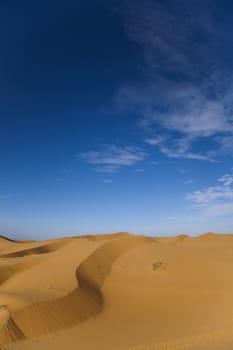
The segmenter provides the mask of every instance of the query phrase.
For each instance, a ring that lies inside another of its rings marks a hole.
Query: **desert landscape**
[[[186,235],[158,238],[121,232],[113,234],[82,236],[43,241],[13,241],[3,236],[0,239],[0,321],[1,325],[0,338],[1,349],[27,350],[32,349],[55,349],[144,350],[171,350],[176,349],[205,350],[229,350],[233,348],[233,235],[207,233],[194,238]]]
[[[233,44],[233,1],[198,0],[39,0],[6,0],[0,2],[0,226],[0,350],[233,350]]]

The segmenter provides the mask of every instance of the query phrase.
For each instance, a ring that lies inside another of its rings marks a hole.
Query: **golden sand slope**
[[[205,350],[233,350],[233,236],[206,234],[198,238],[191,238],[185,235],[169,238],[161,238],[155,239],[143,236],[130,235],[124,232],[112,235],[87,236],[40,242],[13,242],[0,237],[0,342],[4,349],[79,349],[111,349],[128,350],[145,349],[170,350],[176,349]]]

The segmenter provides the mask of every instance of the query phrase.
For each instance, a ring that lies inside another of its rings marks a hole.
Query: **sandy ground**
[[[132,350],[177,350],[181,349],[198,350],[233,350],[233,235],[205,234],[196,238],[192,238],[185,235],[168,238],[154,238],[123,233],[109,235],[84,236],[37,242],[29,241],[12,241],[0,236],[0,349],[29,350],[55,349]]]

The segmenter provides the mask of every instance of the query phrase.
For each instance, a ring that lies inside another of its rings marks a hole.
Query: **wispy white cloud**
[[[148,65],[154,68],[160,68],[162,64],[164,72],[169,71],[178,71],[191,77],[198,72],[200,75],[205,68],[209,72],[209,67],[214,59],[210,56],[214,48],[213,34],[218,31],[212,26],[210,16],[211,2],[208,1],[200,7],[198,3],[194,1],[185,2],[185,1],[174,0],[167,2],[148,0],[142,2],[137,0],[128,0],[122,2],[121,10],[124,20],[124,26],[129,37],[144,48],[144,57]],[[195,38],[201,33],[202,37]],[[203,55],[205,59],[203,62]]]
[[[146,143],[159,148],[162,153],[169,157],[203,160],[211,160],[224,152],[229,154],[233,149],[233,83],[232,64],[226,64],[224,56],[228,51],[227,46],[231,39],[224,28],[217,29],[213,22],[211,1],[200,6],[194,1],[189,2],[174,0],[168,2],[155,2],[151,0],[140,1],[136,0],[122,1],[120,11],[127,35],[142,48],[144,63],[141,70],[140,81],[128,82],[120,87],[115,98],[117,105],[125,109],[132,109],[140,113],[140,126],[147,135],[144,139]],[[221,39],[224,34],[224,45]],[[201,154],[198,148],[203,150]]]
[[[212,100],[207,97],[202,95],[200,91],[196,88],[188,88],[183,87],[177,91],[173,91],[172,95],[167,103],[167,110],[162,112],[158,111],[152,111],[150,115],[146,116],[151,120],[151,123],[157,123],[166,129],[180,132],[190,138],[186,141],[192,141],[193,138],[202,137],[207,137],[215,135],[221,132],[233,132],[233,116],[230,116],[226,113],[225,108],[224,101]]]
[[[163,146],[159,147],[161,152],[169,157],[174,158],[180,158],[198,160],[203,160],[214,161],[210,154],[204,154],[196,153],[180,150],[179,148],[174,150],[175,149],[172,149],[163,145]]]
[[[144,160],[147,156],[147,154],[142,148],[134,146],[125,146],[111,145],[107,144],[103,145],[97,150],[85,152],[77,156],[85,162],[94,165],[100,166],[94,170],[101,172],[113,172],[118,171],[120,167],[125,166],[132,166]]]
[[[179,86],[171,82],[167,82],[167,90],[159,89],[159,85],[163,79],[162,76],[156,84],[153,82],[147,82],[146,86],[140,87],[141,84],[132,86],[130,84],[121,88],[118,92],[117,103],[122,108],[134,108],[141,113],[140,128],[144,130],[147,136],[144,139],[145,143],[159,148],[161,152],[170,157],[176,157],[203,160],[210,160],[214,158],[219,154],[227,153],[231,153],[233,149],[233,115],[227,110],[225,98],[214,100],[206,96],[206,92],[199,88],[187,86],[187,84],[180,83]],[[194,147],[197,142],[202,142],[202,146],[203,152],[195,157],[193,153],[197,153]],[[210,141],[213,143],[207,149],[206,142]],[[160,134],[155,134],[155,130],[160,130]]]
[[[185,198],[190,201],[201,210],[202,214],[209,216],[213,215],[226,215],[232,213],[233,215],[233,187],[231,186],[233,182],[233,175],[226,174],[217,180],[219,182],[223,184],[204,188],[205,189],[195,191],[186,195]]]
[[[155,136],[147,138],[143,141],[149,145],[154,146],[158,145],[164,142],[165,138],[164,136]]]
[[[118,171],[120,166],[118,165],[102,165],[104,166],[100,166],[96,168],[95,167],[95,171],[98,173],[114,173]]]
[[[186,185],[191,184],[193,183],[193,180],[191,179],[187,179],[189,180],[185,180],[184,183],[184,184],[188,184]]]
[[[233,182],[233,174],[229,175],[231,174],[225,174],[225,175],[218,179],[218,181],[223,183],[224,186],[228,186],[232,184]]]
[[[186,199],[190,200],[195,203],[202,206],[211,203],[220,201],[233,200],[233,189],[228,186],[217,186],[209,187],[205,189],[197,191],[187,194]]]

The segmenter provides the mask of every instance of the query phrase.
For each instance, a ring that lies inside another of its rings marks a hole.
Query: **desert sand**
[[[199,350],[233,350],[233,235],[224,235],[208,233],[195,238],[184,235],[168,238],[154,238],[141,235],[134,235],[122,232],[117,234],[82,236],[37,242],[31,241],[13,241],[0,236],[0,349],[27,350],[61,349],[100,350],[176,350],[180,349]]]

